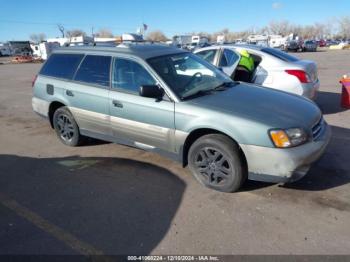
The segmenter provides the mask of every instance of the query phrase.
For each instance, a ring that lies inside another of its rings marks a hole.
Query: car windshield
[[[202,59],[191,53],[183,53],[179,54],[175,54],[148,59],[148,62],[151,66],[166,83],[182,100],[198,94],[208,94],[208,92],[221,87],[229,87],[234,83],[231,79],[218,69]]]

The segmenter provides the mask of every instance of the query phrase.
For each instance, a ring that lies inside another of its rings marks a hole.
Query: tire
[[[73,116],[66,106],[58,108],[54,113],[53,118],[53,125],[57,135],[59,139],[63,144],[74,147],[83,144],[84,138],[80,133],[79,128]]]
[[[200,137],[193,143],[189,150],[188,159],[189,167],[194,176],[202,185],[215,190],[223,192],[235,192],[243,185],[247,178],[247,174],[243,159],[239,151],[238,145],[226,136],[219,134],[211,134]]]

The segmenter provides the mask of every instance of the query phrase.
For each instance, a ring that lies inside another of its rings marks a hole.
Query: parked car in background
[[[317,50],[317,42],[313,40],[306,40],[302,45],[302,51],[307,52],[316,52]]]
[[[55,50],[44,65],[33,82],[33,94],[32,105],[35,112],[47,118],[62,143],[69,146],[76,146],[82,143],[87,136],[118,143],[162,154],[175,159],[188,166],[199,182],[208,187],[219,191],[230,192],[238,190],[247,178],[264,181],[277,182],[285,182],[297,180],[304,176],[312,163],[322,155],[330,139],[330,130],[318,107],[308,99],[255,85],[235,82],[215,67],[192,53],[162,45],[124,45],[120,47],[80,47]]]
[[[288,40],[286,43],[285,48],[284,46],[284,51],[290,51],[297,52],[302,50],[302,46],[303,42],[300,40]]]
[[[327,45],[328,46],[337,45],[342,41],[337,40],[329,39],[326,41]]]
[[[240,72],[236,69],[240,59],[239,51],[243,49],[248,51],[255,61],[255,69],[250,78],[250,83],[252,83],[304,96],[311,99],[315,98],[320,85],[318,77],[318,72],[316,63],[312,61],[303,60],[279,50],[267,47],[262,47],[251,45],[225,45],[223,46],[213,46],[196,50],[194,53],[209,62],[220,68],[229,76],[236,81],[240,81]]]
[[[12,53],[12,55],[21,56],[28,56],[32,55],[33,52],[31,48],[30,43],[29,41],[9,41],[9,45]]]
[[[326,47],[327,45],[327,44],[326,40],[322,39],[318,41],[318,46],[321,47]]]
[[[0,56],[8,56],[12,55],[12,53],[9,43],[0,43]]]

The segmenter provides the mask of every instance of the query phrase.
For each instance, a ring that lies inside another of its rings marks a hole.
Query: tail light
[[[32,86],[33,88],[37,79],[37,75],[35,75],[32,81]]]
[[[285,72],[298,78],[301,83],[310,83],[311,81],[311,80],[309,76],[305,71],[301,70],[285,70]]]

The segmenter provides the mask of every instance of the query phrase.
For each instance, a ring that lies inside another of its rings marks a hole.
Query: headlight
[[[308,137],[305,131],[301,128],[291,128],[285,130],[281,129],[277,129],[271,130],[269,132],[271,138],[275,146],[279,148],[284,148],[293,147],[304,143],[307,141]]]

